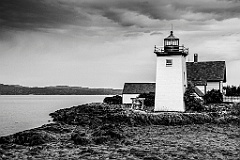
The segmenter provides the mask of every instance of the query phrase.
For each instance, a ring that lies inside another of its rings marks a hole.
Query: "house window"
[[[166,59],[166,67],[171,67],[172,65],[172,59]]]

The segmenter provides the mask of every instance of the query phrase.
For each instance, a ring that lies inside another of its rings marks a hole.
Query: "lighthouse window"
[[[167,67],[171,67],[172,65],[172,59],[166,59],[166,65]]]

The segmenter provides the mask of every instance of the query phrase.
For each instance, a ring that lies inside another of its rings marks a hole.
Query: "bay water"
[[[102,95],[0,95],[0,136],[4,136],[25,130],[33,128],[38,127],[44,124],[51,123],[53,119],[49,115],[49,113],[53,112],[59,109],[66,108],[82,104],[89,103],[95,103],[102,102],[105,97],[110,95]]]

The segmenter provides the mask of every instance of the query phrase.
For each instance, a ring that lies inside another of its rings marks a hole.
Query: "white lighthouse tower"
[[[186,56],[188,55],[188,49],[183,46],[179,46],[179,39],[174,36],[172,30],[169,36],[164,39],[164,47],[159,47],[155,46],[154,52],[157,56],[156,82],[155,100],[155,104],[154,111],[185,111],[184,97],[184,93],[187,86],[186,60]]]

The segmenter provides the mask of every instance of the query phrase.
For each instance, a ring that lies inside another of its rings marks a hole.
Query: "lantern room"
[[[168,37],[164,39],[164,50],[167,52],[171,52],[172,50],[172,52],[180,50],[179,49],[179,38],[177,38],[173,35],[173,31],[171,31],[169,36]]]
[[[183,46],[179,46],[179,38],[177,38],[173,35],[173,31],[170,31],[170,35],[166,38],[165,37],[163,44],[164,42],[163,46],[160,47],[156,46],[154,48],[154,53],[158,54],[156,55],[158,56],[175,55],[180,55],[187,56],[188,54],[188,48],[186,48],[182,45]]]

